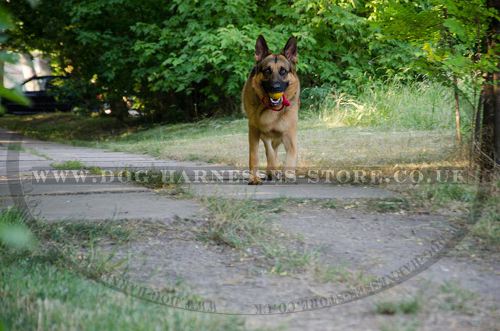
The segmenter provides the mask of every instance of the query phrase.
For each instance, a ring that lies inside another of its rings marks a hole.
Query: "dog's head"
[[[286,97],[291,98],[290,91],[295,91],[298,84],[298,79],[295,68],[297,61],[297,41],[295,37],[289,38],[283,50],[280,54],[273,54],[271,53],[263,36],[259,36],[256,43],[255,54],[256,65],[253,72],[254,76],[255,88],[260,89],[259,91],[263,98],[269,98],[269,105],[273,108],[279,108],[286,99],[284,95],[286,92]]]

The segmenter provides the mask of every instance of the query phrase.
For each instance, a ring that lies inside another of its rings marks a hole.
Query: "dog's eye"
[[[272,71],[271,68],[267,67],[269,68],[265,68],[263,71],[264,74],[269,75],[273,72]]]
[[[281,76],[285,76],[287,74],[287,70],[285,68],[281,68],[279,72]]]

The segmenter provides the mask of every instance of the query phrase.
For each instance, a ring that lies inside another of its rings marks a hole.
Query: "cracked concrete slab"
[[[138,219],[167,222],[177,218],[184,218],[193,217],[200,212],[201,206],[196,202],[189,200],[179,200],[168,198],[152,192],[120,192],[112,193],[109,192],[105,193],[78,194],[66,195],[50,195],[26,196],[26,201],[33,216],[47,221],[68,220],[105,220]]]

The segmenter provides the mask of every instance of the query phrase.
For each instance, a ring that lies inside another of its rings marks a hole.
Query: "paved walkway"
[[[59,173],[50,164],[74,160],[81,161],[85,166],[107,169],[124,169],[128,168],[151,169],[191,169],[197,167],[214,167],[214,165],[197,162],[162,160],[150,156],[105,150],[96,148],[80,147],[26,138],[5,129],[0,129],[0,197],[3,205],[11,205],[17,203],[26,204],[34,215],[49,220],[72,219],[132,219],[137,218],[167,221],[177,217],[186,218],[198,214],[203,207],[194,199],[176,199],[132,183],[123,183],[116,177],[103,183],[103,177],[91,175],[77,182],[71,176],[63,182],[53,177]],[[350,186],[295,184],[297,185],[275,185],[249,186],[242,182],[238,184],[191,184],[189,190],[194,194],[200,196],[218,196],[234,198],[268,199],[277,198],[296,198],[339,199],[388,197],[393,194],[385,189]],[[43,173],[47,173],[47,181],[40,178]]]
[[[135,240],[125,244],[105,242],[98,248],[128,262],[124,269],[128,281],[154,288],[170,288],[181,280],[191,292],[215,301],[219,312],[255,312],[255,304],[299,302],[303,299],[334,296],[349,287],[364,282],[362,278],[395,275],[390,272],[408,264],[415,257],[431,249],[435,240],[447,235],[453,224],[449,216],[417,212],[401,213],[382,213],[360,208],[326,208],[312,204],[291,204],[272,221],[280,231],[272,240],[293,252],[301,253],[306,248],[315,254],[326,276],[330,270],[335,279],[323,282],[316,279],[316,268],[308,268],[299,274],[279,275],[272,273],[258,251],[248,250],[243,254],[227,246],[199,240],[195,230],[204,226],[205,219],[192,217],[204,212],[203,207],[195,198],[177,198],[131,183],[117,181],[101,183],[102,176],[88,176],[85,181],[58,182],[53,174],[45,181],[35,179],[43,171],[52,170],[51,163],[78,160],[86,165],[104,168],[167,168],[179,169],[209,166],[201,163],[154,159],[149,156],[72,146],[22,138],[0,129],[0,198],[3,205],[25,204],[36,217],[50,220],[106,220],[110,219],[153,220],[170,224],[166,227],[150,222],[142,222],[141,226],[151,226],[151,234],[142,240]],[[451,252],[443,259],[416,277],[382,293],[337,307],[280,316],[255,316],[247,318],[247,325],[251,327],[297,330],[371,330],[388,329],[386,322],[398,322],[391,329],[409,329],[418,316],[420,330],[493,330],[497,323],[499,295],[498,264],[492,254],[479,258],[465,258],[467,251],[458,253]],[[372,187],[306,184],[249,186],[242,182],[238,184],[192,184],[190,190],[196,195],[214,195],[228,197],[262,199],[281,197],[295,198],[350,199],[388,197],[392,195],[390,191]],[[418,314],[401,314],[391,317],[375,313],[378,302],[405,302],[413,298],[423,304]],[[472,293],[478,299],[457,299],[461,306],[474,308],[472,315],[466,310],[447,311],[440,307],[450,304],[450,293],[442,291],[442,285],[457,284],[457,293]],[[343,280],[335,280],[337,271]],[[192,218],[188,222],[178,218]]]

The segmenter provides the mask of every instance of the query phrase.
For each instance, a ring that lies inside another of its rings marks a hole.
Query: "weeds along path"
[[[329,297],[347,290],[371,284],[378,278],[399,268],[415,256],[423,253],[438,239],[446,236],[462,223],[467,214],[466,189],[459,195],[440,192],[441,204],[429,202],[416,192],[347,186],[317,185],[267,185],[251,189],[244,185],[187,187],[181,183],[142,186],[135,182],[103,181],[102,171],[114,168],[193,167],[202,163],[161,160],[141,155],[43,142],[15,136],[6,131],[0,131],[3,142],[0,151],[3,161],[1,191],[2,206],[22,203],[44,227],[44,237],[68,249],[69,258],[83,260],[96,276],[119,277],[162,293],[181,306],[189,302],[214,302],[218,312],[257,313],[279,312],[283,303],[287,307],[308,305],[311,311],[274,317],[268,316],[246,317],[248,327],[284,327],[291,330],[347,330],[355,324],[357,329],[449,329],[450,323],[455,323],[453,330],[492,329],[500,294],[497,269],[491,260],[469,259],[473,254],[465,243],[427,270],[399,286],[362,300],[327,309],[320,309],[307,298]],[[85,180],[58,182],[54,171],[87,169],[89,173]],[[34,172],[46,171],[46,181],[37,179]]]

